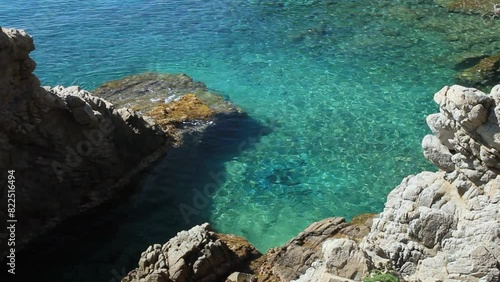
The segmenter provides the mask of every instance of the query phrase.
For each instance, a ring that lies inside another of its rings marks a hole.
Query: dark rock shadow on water
[[[48,234],[40,238],[25,250],[18,253],[16,281],[77,281],[81,282],[98,281],[119,281],[129,271],[136,267],[141,252],[153,243],[165,243],[178,232],[209,220],[212,202],[210,196],[224,180],[225,176],[224,162],[236,157],[255,143],[264,135],[269,134],[273,130],[243,113],[217,116],[214,123],[202,133],[192,132],[186,136],[183,146],[173,149],[149,170],[143,173],[119,196],[99,208],[67,221]]]

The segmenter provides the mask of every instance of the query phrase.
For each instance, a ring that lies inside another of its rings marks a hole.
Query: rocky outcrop
[[[134,75],[102,84],[93,93],[110,101],[117,106],[128,107],[138,112],[152,117],[166,132],[175,137],[176,144],[180,145],[188,135],[191,139],[201,136],[206,127],[218,122],[219,118],[226,118],[234,115],[245,117],[245,113],[235,106],[221,95],[208,90],[205,84],[195,81],[190,77],[184,74],[173,74],[143,73],[145,74]]]
[[[129,273],[122,281],[126,282],[143,281],[223,281],[223,277],[230,281],[290,281],[303,276],[302,281],[316,281],[314,275],[317,274],[321,277],[341,277],[361,278],[360,274],[365,274],[369,267],[369,262],[357,247],[356,242],[367,234],[374,215],[362,215],[347,223],[343,217],[328,218],[312,224],[283,247],[271,249],[264,257],[246,240],[238,236],[213,233],[208,224],[197,226],[188,231],[181,231],[178,235],[162,246],[158,245],[151,246],[143,253],[138,263],[139,267]],[[323,264],[316,263],[314,267],[324,267],[315,272],[308,269],[310,265],[318,259],[324,260]],[[198,265],[211,265],[200,269]],[[330,270],[328,274],[323,275],[326,269]],[[356,249],[345,248],[349,245]],[[167,280],[157,280],[161,277]]]
[[[431,280],[500,281],[500,180],[499,173],[500,163],[499,144],[500,123],[498,117],[500,106],[500,85],[496,85],[489,96],[475,89],[458,86],[445,87],[433,97],[440,107],[440,113],[428,116],[427,121],[434,135],[426,136],[423,141],[424,155],[443,170],[436,173],[424,172],[416,176],[408,177],[394,190],[389,194],[384,211],[375,221],[371,232],[363,244],[375,264],[389,263],[400,271],[405,278],[410,281]]]
[[[500,86],[496,86],[489,96],[475,89],[458,86],[444,88],[435,95],[434,99],[440,106],[440,113],[430,115],[426,120],[434,135],[427,135],[423,141],[424,155],[441,169],[448,172],[447,179],[459,189],[462,194],[471,187],[483,185],[496,178],[500,168],[500,141],[497,136],[500,131],[499,118],[500,112]]]
[[[133,175],[163,154],[169,145],[171,139],[152,120],[126,108],[117,109],[109,102],[77,87],[40,87],[40,82],[33,72],[37,64],[28,55],[34,48],[33,39],[22,30],[2,28],[0,35],[0,165],[1,171],[15,170],[16,204],[15,217],[20,219],[16,225],[16,247],[48,229],[65,218],[72,216],[100,204],[116,194]],[[5,253],[5,236],[0,237],[0,253]],[[5,223],[7,216],[7,209],[0,209],[0,219]],[[0,195],[1,201],[6,203],[7,191],[5,188]],[[6,174],[2,173],[0,182],[5,183]]]
[[[368,267],[368,262],[364,257],[362,253],[357,250],[356,240],[363,237],[368,231],[363,222],[358,225],[346,223],[344,218],[336,217],[334,218],[328,218],[312,224],[297,236],[290,241],[283,247],[272,249],[266,254],[266,259],[260,269],[259,276],[259,281],[290,281],[296,279],[304,275],[303,281],[314,281],[314,273],[320,273],[319,278],[326,271],[316,270],[320,268],[328,269],[329,276],[340,276],[350,278],[361,278],[356,274],[365,272]],[[314,270],[308,269],[313,264]],[[355,249],[350,249],[348,245],[353,247]],[[371,222],[370,218],[365,219]]]
[[[445,172],[434,173],[426,172],[406,178],[403,183],[390,193],[384,210],[380,217],[375,219],[372,230],[362,244],[363,250],[368,254],[375,266],[382,268],[388,266],[397,269],[406,281],[499,281],[500,277],[499,263],[500,253],[500,217],[498,213],[500,209],[500,182],[498,178],[481,187],[471,186],[462,196],[457,187],[444,178],[448,177]]]
[[[260,253],[243,238],[232,235],[215,234],[207,223],[194,227],[188,231],[182,231],[163,245],[157,244],[151,246],[142,254],[137,268],[123,278],[121,282],[137,282],[141,281],[158,282],[174,281],[178,282],[189,281],[222,281],[232,273],[243,270],[252,271],[248,268],[251,263],[261,257]],[[233,274],[231,279],[238,278],[239,274]]]
[[[422,143],[424,155],[441,169],[439,172],[425,172],[405,178],[400,185],[389,194],[383,212],[375,218],[369,234],[358,243],[337,239],[324,243],[325,257],[315,261],[299,281],[315,281],[321,277],[338,274],[325,267],[325,260],[343,260],[342,252],[351,254],[349,258],[364,257],[369,263],[369,267],[362,270],[364,276],[368,274],[368,270],[374,267],[380,269],[394,269],[406,281],[500,281],[500,177],[498,176],[500,160],[499,147],[500,125],[498,119],[500,96],[500,85],[496,85],[489,96],[475,89],[458,86],[446,87],[435,95],[435,101],[440,105],[440,113],[431,115],[426,119],[434,135],[425,136]],[[345,278],[353,278],[343,275],[339,275]]]
[[[101,85],[92,92],[96,95],[111,101],[117,106],[130,108],[134,110],[146,113],[159,104],[166,103],[178,100],[187,94],[193,94],[202,101],[216,113],[232,113],[241,111],[221,95],[208,90],[204,83],[195,81],[190,77],[185,74],[144,73],[142,74],[129,76],[118,80],[107,82]]]

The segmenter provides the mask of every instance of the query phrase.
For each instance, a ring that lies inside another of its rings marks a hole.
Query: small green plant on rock
[[[398,282],[399,280],[398,276],[395,274],[386,271],[376,270],[372,270],[369,275],[363,279],[363,282]]]

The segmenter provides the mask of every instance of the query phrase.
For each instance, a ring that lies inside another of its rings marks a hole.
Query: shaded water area
[[[136,265],[140,253],[150,244],[165,242],[178,231],[207,220],[219,231],[245,236],[262,251],[285,242],[313,222],[329,216],[344,216],[348,218],[360,213],[381,211],[388,192],[407,175],[435,169],[422,158],[420,140],[429,132],[424,117],[437,110],[431,96],[445,85],[453,84],[454,67],[461,57],[494,53],[500,50],[499,21],[448,13],[431,1],[309,1],[305,4],[293,4],[289,1],[194,0],[106,1],[20,1],[14,4],[0,0],[0,25],[24,28],[34,36],[37,50],[31,54],[38,64],[36,73],[45,85],[78,85],[91,90],[106,81],[144,72],[186,73],[224,95],[248,113],[248,119],[229,119],[211,128],[200,144],[175,150],[144,175],[126,195],[95,214],[86,216],[76,228],[68,227],[55,234],[62,242],[59,247],[36,256],[36,263],[25,263],[43,269],[37,272],[40,281],[110,281]],[[196,197],[196,193],[213,184],[217,187],[206,203]],[[197,210],[187,220],[182,214],[178,204],[184,204]],[[211,175],[221,176],[217,182]]]

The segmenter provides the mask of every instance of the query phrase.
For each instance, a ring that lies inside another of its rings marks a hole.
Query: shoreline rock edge
[[[314,223],[284,246],[272,249],[258,262],[262,264],[242,281],[361,281],[374,270],[393,272],[404,281],[469,281],[500,282],[500,85],[496,85],[488,95],[476,89],[456,86],[445,87],[435,95],[434,99],[439,104],[440,112],[429,116],[426,121],[434,134],[423,137],[422,146],[424,156],[441,169],[437,172],[424,172],[406,177],[388,196],[383,212],[373,218],[369,217],[359,225],[347,223],[341,218],[330,218]],[[151,274],[164,273],[163,280],[154,278],[144,271],[138,279],[121,280],[125,282],[158,281],[216,281],[220,280],[174,279],[162,268],[148,269]],[[205,256],[200,256],[199,260],[210,260]],[[173,240],[187,233],[179,233]],[[241,272],[237,267],[230,271]],[[197,226],[191,230],[202,228]]]

